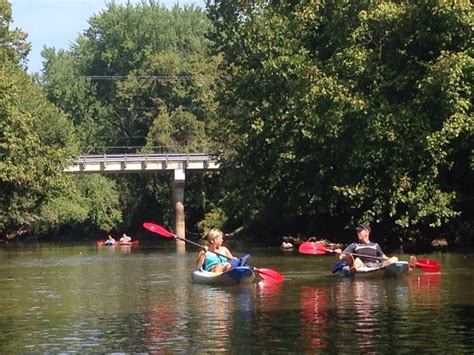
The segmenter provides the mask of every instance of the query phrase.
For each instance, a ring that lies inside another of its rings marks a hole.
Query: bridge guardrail
[[[152,170],[166,170],[189,169],[219,169],[220,164],[216,156],[211,156],[205,153],[152,153],[148,154],[117,154],[83,155],[73,161],[73,166],[65,169],[65,172],[75,173],[100,172],[132,172]]]

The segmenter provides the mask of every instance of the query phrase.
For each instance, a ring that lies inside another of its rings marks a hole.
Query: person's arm
[[[225,255],[229,258],[231,259],[227,261],[229,261],[235,258],[227,247],[223,247],[225,248]]]
[[[205,260],[205,256],[208,248],[207,246],[203,246],[198,255],[198,257],[196,261],[196,267],[199,268],[202,266]]]
[[[385,260],[389,260],[390,258],[385,255],[382,250],[379,244],[377,243],[376,242],[376,247],[377,255],[380,256]]]
[[[334,250],[336,254],[336,255],[340,260],[346,257],[346,254],[344,253],[353,253],[355,249],[355,245],[356,244],[352,243],[343,251],[340,249],[339,248]]]

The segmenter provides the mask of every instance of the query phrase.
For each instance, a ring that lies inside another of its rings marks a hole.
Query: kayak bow
[[[252,268],[245,266],[241,267],[236,267],[229,270],[225,272],[218,274],[218,273],[200,270],[196,270],[192,272],[192,279],[194,283],[199,284],[204,284],[222,286],[226,286],[252,283],[256,277],[254,272]]]

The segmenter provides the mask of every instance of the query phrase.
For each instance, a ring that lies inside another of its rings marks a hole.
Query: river
[[[345,279],[330,273],[336,258],[329,256],[311,256],[269,248],[245,247],[253,255],[248,262],[254,266],[275,269],[287,278],[282,284],[255,283],[244,287],[215,287],[192,284],[190,274],[197,252],[192,246],[187,252],[176,252],[174,242],[158,241],[154,244],[131,247],[99,247],[89,244],[12,244],[0,247],[0,353],[37,352],[178,353],[404,353],[474,353],[474,297],[473,254],[454,254],[450,253],[423,255],[441,262],[442,273],[431,274],[420,271],[398,279]],[[401,260],[409,259],[407,255],[398,255]]]

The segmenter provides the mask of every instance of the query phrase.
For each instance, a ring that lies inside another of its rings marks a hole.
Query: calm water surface
[[[33,352],[113,352],[176,353],[226,352],[237,353],[284,353],[288,352],[325,353],[474,353],[474,299],[473,254],[437,254],[426,256],[441,261],[442,274],[416,273],[400,279],[383,279],[357,280],[343,279],[329,272],[336,259],[329,256],[305,256],[273,249],[246,248],[252,255],[250,263],[258,267],[267,267],[281,272],[287,279],[283,284],[255,284],[243,287],[214,287],[192,284],[190,274],[197,252],[192,247],[182,254],[174,250],[174,241],[135,248],[115,247],[111,248],[88,245],[11,245],[0,248],[0,353]],[[407,255],[399,255],[400,260],[407,259]]]

